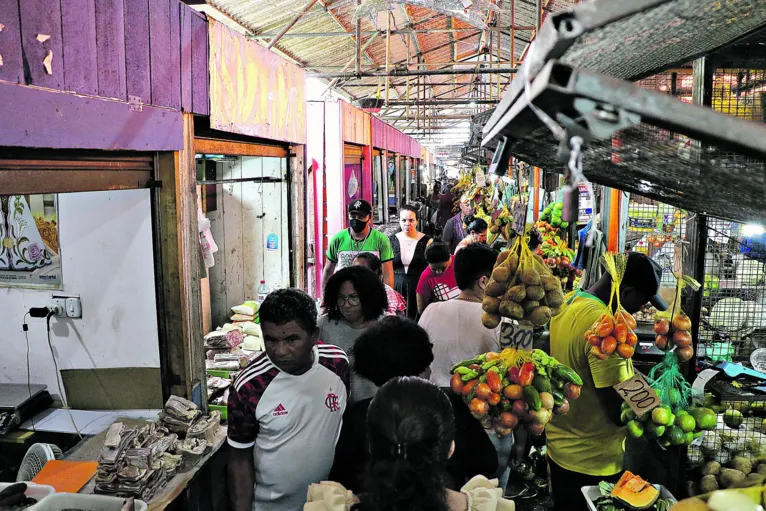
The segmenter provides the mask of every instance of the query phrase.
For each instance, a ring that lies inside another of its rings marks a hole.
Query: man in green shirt
[[[351,265],[355,257],[361,253],[369,252],[374,254],[381,260],[384,283],[392,287],[394,286],[393,260],[394,256],[389,240],[384,234],[377,230],[372,228],[372,207],[369,202],[359,199],[348,205],[348,218],[350,227],[336,234],[331,240],[326,255],[327,259],[323,272],[322,287],[336,271]]]

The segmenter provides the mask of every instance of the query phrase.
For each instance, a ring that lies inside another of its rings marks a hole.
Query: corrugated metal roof
[[[379,36],[367,48],[362,58],[362,69],[384,70],[386,62],[386,13],[391,13],[391,30],[434,31],[405,34],[392,34],[390,42],[390,64],[391,68],[406,69],[408,60],[410,69],[461,68],[449,62],[463,61],[462,67],[468,69],[481,63],[498,66],[497,36],[500,37],[500,66],[511,65],[511,25],[515,26],[513,51],[515,59],[520,59],[533,34],[530,28],[536,25],[535,0],[495,0],[500,10],[496,15],[501,32],[494,31],[490,39],[489,31],[482,31],[463,20],[447,16],[430,8],[399,2],[386,3],[382,0],[364,0],[389,8],[378,13],[376,19],[360,16],[363,46],[372,36],[370,32],[379,31]],[[356,45],[353,35],[355,29],[357,0],[319,0],[276,45],[275,49],[304,67],[313,71],[332,73],[340,72],[350,62],[352,71]],[[207,0],[208,4],[236,21],[267,45],[268,39],[262,36],[277,34],[304,9],[309,0]],[[496,100],[497,75],[444,75],[410,78],[410,100],[414,103],[416,95],[415,85],[419,81],[421,98],[425,88],[426,97],[445,99],[475,97],[488,94],[486,85],[491,81],[493,96]],[[337,87],[352,99],[375,96],[384,78],[363,78],[338,83]],[[407,97],[406,77],[391,78],[390,99],[403,100]],[[569,8],[576,0],[542,0],[546,13]],[[474,114],[491,105],[483,105],[471,110],[452,110],[458,114]],[[319,36],[315,34],[347,32],[349,36]],[[426,115],[435,116],[441,113],[433,106]],[[502,86],[510,80],[510,75],[501,75]],[[481,91],[477,89],[477,84],[486,84]],[[450,28],[461,30],[456,32],[445,32]],[[402,128],[404,123],[393,123]]]

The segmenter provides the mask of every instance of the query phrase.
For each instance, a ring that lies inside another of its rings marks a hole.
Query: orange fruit
[[[624,322],[620,322],[615,325],[613,332],[614,337],[616,338],[617,342],[621,344],[626,342],[627,338],[628,327]]]
[[[626,338],[626,343],[632,347],[635,347],[637,343],[637,336],[633,330],[628,330],[628,332]]]
[[[599,348],[594,346],[595,347],[591,347],[590,354],[591,355],[600,360],[605,360],[610,357],[609,356],[608,354],[605,354],[601,352]]]
[[[612,336],[608,336],[603,338],[601,344],[600,351],[606,355],[610,355],[614,352],[617,347],[617,340]]]
[[[609,321],[604,321],[599,323],[596,330],[596,334],[602,338],[611,335],[612,331],[613,331],[614,325],[611,319],[607,320]]]
[[[619,344],[616,349],[618,355],[624,359],[632,358],[634,354],[634,348],[626,343],[622,344]]]
[[[634,316],[629,313],[624,309],[620,309],[617,313],[625,323],[631,330],[635,330],[637,327],[637,322]]]

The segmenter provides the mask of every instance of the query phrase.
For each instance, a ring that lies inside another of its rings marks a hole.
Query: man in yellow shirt
[[[623,469],[625,430],[620,421],[620,397],[612,387],[634,375],[632,361],[623,359],[615,355],[603,361],[589,355],[590,346],[583,335],[607,309],[612,287],[611,276],[606,272],[587,292],[579,290],[567,295],[563,311],[551,320],[550,329],[551,355],[577,372],[584,382],[579,399],[570,401],[570,410],[566,415],[556,416],[546,427],[546,433],[554,506],[555,511],[576,511],[589,509],[581,492],[582,486],[597,485],[601,480],[616,481]],[[643,254],[632,251],[628,258],[625,274],[620,289],[620,303],[630,313],[636,312],[649,301],[659,310],[666,310],[668,306],[658,294],[662,270],[655,262]]]

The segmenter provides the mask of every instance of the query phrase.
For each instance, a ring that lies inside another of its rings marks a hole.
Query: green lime
[[[675,388],[671,388],[668,392],[668,397],[670,404],[674,407],[678,405],[681,401],[681,394],[679,390]]]
[[[691,444],[691,443],[694,439],[694,433],[692,432],[688,432],[683,436],[685,436],[684,443],[687,446]]]
[[[695,408],[690,411],[697,424],[697,427],[702,430],[711,430],[716,428],[717,424],[717,415],[711,408]]]
[[[696,427],[696,422],[692,415],[687,414],[677,416],[675,421],[675,425],[681,428],[685,433],[692,432]]]
[[[693,439],[694,439],[698,438],[704,434],[704,431],[696,431],[694,432],[693,433]]]
[[[627,423],[627,431],[630,436],[634,438],[639,438],[643,436],[644,432],[644,425],[636,420],[632,420]]]
[[[669,425],[669,419],[673,415],[670,409],[666,406],[660,406],[653,409],[651,414],[652,420],[656,425],[660,425],[662,426]]]
[[[689,415],[689,412],[683,409],[681,409],[675,412],[676,418],[683,415]]]
[[[628,408],[627,410],[622,410],[620,418],[624,425],[625,424],[637,418],[636,417],[636,416],[632,409]]]
[[[645,424],[645,435],[650,438],[657,438],[662,437],[665,433],[666,427],[663,425],[658,425],[652,421],[647,421]]]
[[[666,422],[666,426],[670,426],[674,425],[675,421],[675,415],[672,413],[671,413],[667,423]]]
[[[563,202],[556,202],[554,205],[554,209],[557,210],[562,210],[563,208]]]
[[[569,224],[570,223],[566,221],[562,221],[560,227],[563,228],[568,228]]]
[[[666,438],[670,441],[671,445],[678,446],[685,444],[686,435],[681,428],[676,426],[672,426],[666,430]]]
[[[737,410],[729,409],[724,412],[724,421],[725,425],[731,428],[737,428],[741,426],[743,421],[742,413]]]

